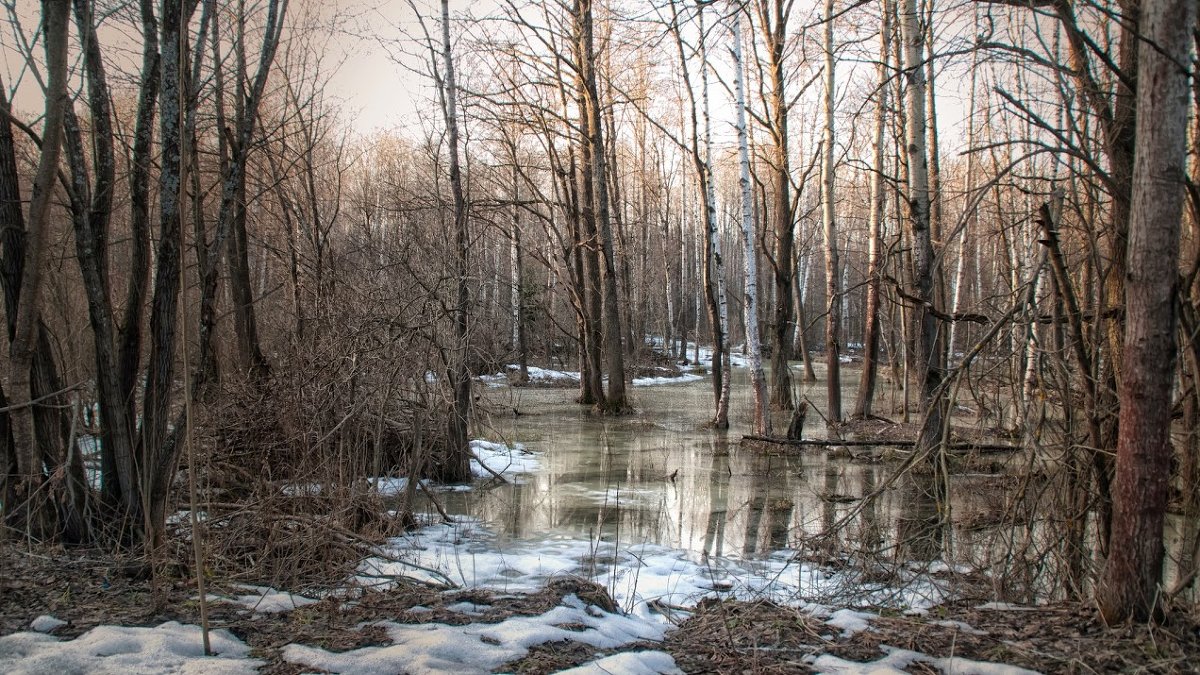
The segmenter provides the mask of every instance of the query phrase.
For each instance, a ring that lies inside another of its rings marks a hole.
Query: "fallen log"
[[[863,447],[874,446],[897,447],[915,447],[917,441],[909,439],[860,439],[848,440],[826,439],[791,439],[753,435],[744,435],[741,440],[763,442],[781,445],[816,447]],[[953,442],[946,444],[949,450],[961,450],[976,451],[982,454],[1017,452],[1023,449],[1020,445],[992,443],[962,442]]]

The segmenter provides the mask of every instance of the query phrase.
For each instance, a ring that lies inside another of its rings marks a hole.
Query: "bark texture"
[[[1177,357],[1175,336],[1177,265],[1186,169],[1189,58],[1196,7],[1194,0],[1146,0],[1142,6],[1143,39],[1140,56],[1132,217],[1129,230],[1127,275],[1125,286],[1126,313],[1120,387],[1120,411],[1111,549],[1098,592],[1098,603],[1104,619],[1110,623],[1128,618],[1147,620],[1156,614],[1163,558],[1163,528],[1170,475],[1171,390]]]

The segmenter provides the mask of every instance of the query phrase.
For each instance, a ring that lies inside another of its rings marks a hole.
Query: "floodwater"
[[[713,411],[710,380],[630,388],[635,414],[616,418],[597,416],[573,402],[575,388],[483,386],[474,435],[525,448],[536,455],[540,468],[505,483],[490,480],[470,491],[440,492],[436,497],[456,522],[408,546],[423,553],[419,564],[440,569],[458,583],[519,588],[526,581],[567,573],[592,577],[609,585],[618,599],[646,598],[645,585],[678,587],[689,574],[705,579],[687,581],[682,603],[736,586],[777,599],[846,600],[916,606],[935,604],[946,590],[945,576],[968,575],[993,599],[1032,602],[1053,598],[1074,582],[1063,568],[1096,565],[1093,548],[1083,543],[1075,553],[1064,551],[1060,518],[1035,513],[1019,526],[997,526],[1025,499],[1001,460],[954,473],[950,481],[949,518],[943,519],[921,476],[892,476],[900,461],[880,461],[861,447],[832,453],[820,447],[772,454],[740,446],[742,435],[749,432],[751,407],[746,370],[735,368],[730,431],[718,432],[704,426]],[[824,384],[800,384],[797,389],[819,409],[824,407]],[[809,411],[805,437],[825,437],[825,426],[819,414]],[[1182,520],[1170,524],[1175,552],[1187,547]],[[664,557],[668,562],[666,580],[653,581]],[[857,381],[857,370],[844,368],[844,382]],[[856,392],[847,386],[844,407],[849,407]],[[617,589],[618,575],[630,586]],[[774,426],[787,428],[782,416]]]

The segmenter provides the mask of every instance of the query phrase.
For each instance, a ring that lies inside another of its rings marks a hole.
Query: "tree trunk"
[[[467,205],[462,182],[457,114],[457,91],[450,37],[448,0],[442,0],[442,46],[444,66],[443,87],[443,113],[447,131],[449,155],[449,168],[453,203],[456,294],[453,315],[455,341],[449,375],[453,390],[453,401],[449,424],[449,446],[440,469],[435,472],[437,478],[447,482],[461,482],[470,479],[468,425],[472,382],[467,366],[469,329],[468,322],[468,254],[469,238]]]
[[[44,477],[44,458],[36,436],[32,396],[32,372],[41,307],[41,286],[49,227],[49,215],[62,144],[66,108],[69,104],[67,88],[67,67],[70,5],[63,1],[44,0],[42,9],[47,78],[46,101],[41,154],[32,189],[25,240],[19,299],[10,350],[10,421],[17,472],[13,493],[14,502],[6,505],[9,522],[33,539],[43,539],[53,534],[53,505],[41,490]]]
[[[1140,47],[1132,219],[1129,232],[1127,277],[1125,287],[1125,323],[1113,520],[1112,546],[1096,596],[1104,619],[1110,624],[1130,617],[1144,621],[1157,614],[1163,557],[1163,529],[1170,476],[1171,391],[1177,354],[1175,333],[1177,266],[1186,165],[1189,60],[1196,7],[1194,0],[1146,0],[1142,5],[1143,42]]]
[[[793,355],[799,355],[802,361],[805,382],[816,382],[816,377],[807,340],[807,330],[808,324],[805,306],[808,273],[809,267],[807,263],[802,264],[801,260],[807,256],[803,253],[797,256],[796,267],[794,274],[795,330],[794,336]]]
[[[577,4],[578,30],[581,77],[586,111],[586,144],[590,149],[594,218],[597,240],[593,239],[593,245],[599,245],[602,277],[603,309],[602,320],[605,358],[608,374],[608,390],[604,398],[596,405],[608,414],[621,414],[628,410],[625,388],[624,351],[622,341],[621,314],[609,198],[607,161],[597,83],[594,45],[592,0],[580,0]]]
[[[261,102],[263,98],[267,79],[280,41],[288,0],[271,0],[268,6],[268,16],[260,48],[258,68],[252,81],[248,78],[245,48],[245,0],[238,0],[238,23],[235,44],[236,76],[235,115],[236,137],[230,140],[230,170],[224,181],[217,234],[214,238],[213,249],[219,250],[225,236],[229,237],[230,288],[233,300],[233,311],[239,358],[242,369],[254,380],[263,382],[270,372],[269,364],[261,349],[253,291],[250,278],[249,241],[246,227],[247,211],[247,178],[248,162]],[[205,291],[210,284],[202,284]]]
[[[908,155],[908,198],[910,209],[908,224],[911,238],[913,277],[917,305],[912,308],[915,315],[912,361],[921,383],[920,390],[924,418],[919,446],[935,457],[942,440],[942,426],[945,420],[944,397],[936,395],[942,379],[938,346],[939,325],[932,310],[935,301],[934,282],[934,262],[930,226],[930,193],[927,160],[925,95],[924,42],[925,31],[919,24],[919,15],[915,0],[903,0],[900,17],[902,35],[905,49],[903,69],[907,84],[906,140]]]
[[[606,399],[602,381],[603,373],[603,313],[599,230],[597,225],[596,180],[602,180],[595,173],[596,162],[590,133],[591,115],[589,108],[586,73],[582,66],[577,66],[576,79],[576,97],[580,120],[578,177],[578,199],[582,238],[579,245],[583,255],[584,269],[582,289],[586,300],[584,317],[586,369],[580,374],[588,379],[587,389],[592,401],[581,395],[580,404],[592,403],[599,409],[606,408]],[[583,52],[581,25],[577,25],[576,59],[581,63],[587,58]],[[581,7],[576,3],[576,21],[581,23]]]
[[[750,165],[744,84],[740,11],[735,10],[732,15],[733,47],[735,74],[735,91],[737,111],[737,130],[739,151],[740,181],[742,203],[741,224],[744,249],[744,290],[743,317],[746,336],[746,349],[750,364],[754,405],[754,432],[763,436],[771,434],[771,423],[766,379],[763,371],[758,323],[758,278],[755,247],[756,238],[753,211],[753,199],[751,191]]]
[[[705,250],[702,268],[707,313],[712,331],[712,364],[711,369],[715,408],[712,424],[717,429],[728,429],[730,374],[725,366],[725,357],[728,351],[728,312],[721,245],[717,223],[715,191],[712,158],[711,120],[709,103],[707,47],[703,5],[697,6],[697,18],[700,32],[699,47],[701,74],[701,105],[704,127],[703,154],[701,150],[699,123],[696,114],[696,103],[680,28],[676,4],[671,2],[672,26],[684,84],[688,98],[691,127],[689,152],[699,183],[704,226]],[[686,219],[687,206],[685,201],[684,214]]]
[[[868,262],[864,336],[863,345],[863,360],[858,393],[852,417],[856,419],[866,419],[871,417],[878,369],[880,294],[882,263],[880,253],[883,219],[886,207],[886,194],[884,190],[884,139],[889,71],[888,65],[890,50],[892,8],[890,0],[881,0],[881,17],[879,63],[877,67],[878,97],[874,118],[870,213],[868,221]]]
[[[767,48],[770,77],[770,132],[774,147],[772,166],[775,176],[775,187],[771,212],[773,217],[774,251],[770,259],[773,276],[773,308],[771,367],[771,402],[774,409],[786,410],[793,408],[791,372],[789,366],[792,344],[790,336],[793,329],[792,302],[792,276],[794,272],[794,222],[791,189],[788,119],[789,105],[786,90],[785,52],[787,45],[787,26],[792,4],[783,0],[759,0],[758,7],[762,35]]]
[[[512,149],[512,187],[513,191],[512,224],[510,247],[511,285],[512,342],[518,358],[518,374],[519,382],[528,382],[528,351],[524,318],[525,312],[523,278],[523,255],[521,239],[520,199],[518,159],[515,140]]]
[[[823,102],[824,130],[822,173],[822,214],[825,243],[825,262],[827,313],[825,337],[827,372],[827,403],[826,420],[828,424],[837,425],[842,421],[842,400],[840,374],[840,349],[839,340],[842,324],[840,271],[835,208],[835,154],[834,150],[835,138],[834,116],[835,96],[835,66],[833,34],[833,0],[825,0],[824,35],[824,47],[825,89]]]

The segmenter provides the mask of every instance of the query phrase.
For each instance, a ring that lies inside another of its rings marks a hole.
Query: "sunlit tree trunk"
[[[886,207],[884,176],[884,131],[890,73],[888,68],[890,49],[892,8],[890,0],[881,0],[880,46],[877,69],[877,101],[873,123],[872,173],[870,187],[871,201],[868,222],[868,261],[863,358],[859,389],[852,417],[860,420],[871,417],[878,367],[880,295],[882,264],[880,253],[883,221]]]
[[[754,432],[760,435],[771,434],[771,423],[766,379],[762,366],[761,348],[758,325],[758,276],[755,247],[756,240],[751,185],[744,75],[740,11],[734,11],[732,17],[735,93],[737,112],[737,129],[739,154],[741,198],[741,225],[744,250],[744,301],[743,306],[747,356],[750,363],[754,408]]]
[[[768,53],[769,87],[767,98],[770,106],[769,129],[773,145],[771,164],[775,179],[771,210],[773,224],[774,252],[768,256],[772,274],[773,307],[770,398],[775,409],[789,409],[793,408],[791,372],[789,366],[792,346],[791,333],[793,329],[792,302],[792,276],[794,272],[794,224],[791,183],[788,122],[790,103],[787,98],[785,57],[787,45],[787,27],[793,3],[786,0],[758,0],[757,5],[761,33]]]
[[[528,382],[528,349],[524,316],[525,312],[523,279],[524,267],[522,244],[521,208],[519,204],[520,194],[519,172],[517,158],[516,141],[512,146],[512,182],[513,198],[510,244],[511,304],[510,308],[512,321],[512,348],[516,351],[518,359],[518,377],[520,382]]]
[[[796,268],[794,272],[795,334],[793,349],[793,355],[799,354],[802,361],[805,382],[812,382],[817,381],[807,340],[807,314],[805,308],[807,281],[808,265],[801,261],[808,256],[802,252],[797,258]]]
[[[921,447],[932,452],[940,443],[945,416],[944,397],[936,396],[943,377],[937,345],[939,326],[932,309],[935,301],[934,285],[933,252],[930,227],[930,192],[927,159],[925,94],[924,39],[926,32],[921,26],[915,0],[903,0],[899,11],[904,51],[903,71],[907,82],[906,95],[906,141],[908,156],[908,173],[909,231],[911,239],[913,278],[915,297],[912,346],[916,375],[920,380],[921,403],[924,417],[920,442]]]
[[[579,24],[580,58],[581,79],[584,88],[586,143],[590,148],[590,155],[597,240],[592,243],[600,248],[602,287],[596,290],[603,296],[603,311],[602,318],[605,360],[608,373],[608,388],[604,400],[597,404],[606,412],[619,414],[627,410],[620,300],[618,290],[615,253],[608,185],[608,170],[597,82],[593,32],[594,23],[591,0],[579,0],[577,7]]]
[[[715,403],[713,426],[720,429],[727,428],[731,377],[726,364],[728,353],[728,309],[724,273],[724,265],[718,228],[715,183],[712,161],[712,144],[707,49],[703,5],[697,7],[701,87],[701,109],[703,120],[703,151],[700,139],[700,123],[696,115],[696,102],[680,27],[676,3],[671,2],[672,25],[685,91],[688,96],[690,128],[688,152],[700,186],[700,206],[703,218],[705,249],[702,267],[705,303],[712,332],[713,351],[711,372]]]
[[[1102,615],[1110,623],[1130,617],[1144,621],[1156,613],[1161,597],[1159,586],[1164,553],[1163,528],[1170,479],[1172,390],[1176,358],[1176,304],[1177,266],[1186,165],[1189,60],[1196,7],[1194,0],[1145,0],[1141,6],[1143,40],[1140,46],[1132,219],[1129,230],[1123,363],[1120,387],[1120,414],[1111,548],[1097,596]]]

